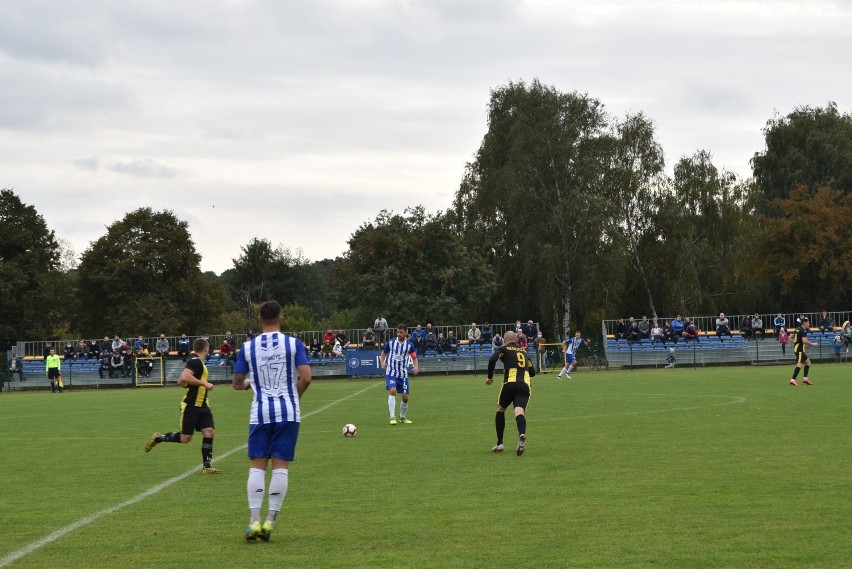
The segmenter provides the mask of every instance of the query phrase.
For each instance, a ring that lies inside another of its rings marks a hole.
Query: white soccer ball
[[[353,424],[345,424],[342,430],[343,437],[352,437],[356,436],[357,432],[357,427]]]

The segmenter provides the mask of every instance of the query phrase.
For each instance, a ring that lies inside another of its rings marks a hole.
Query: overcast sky
[[[46,218],[47,224],[79,254],[126,213],[143,206],[171,210],[189,225],[204,270],[225,271],[252,237],[266,238],[315,260],[342,255],[352,233],[382,210],[422,204],[432,213],[447,208],[487,128],[486,115],[490,90],[512,81],[537,79],[564,92],[581,91],[602,101],[613,117],[642,111],[653,120],[670,169],[679,158],[706,148],[719,166],[748,178],[750,156],[764,148],[761,128],[777,113],[785,115],[798,105],[822,106],[834,100],[843,113],[852,110],[852,76],[847,59],[852,51],[852,2],[688,1],[315,0],[125,0],[121,1],[7,0],[0,3],[0,187],[10,188]]]

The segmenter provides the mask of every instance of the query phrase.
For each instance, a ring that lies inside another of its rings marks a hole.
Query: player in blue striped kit
[[[561,379],[563,375],[569,379],[571,379],[570,372],[576,368],[576,350],[582,345],[588,346],[589,342],[581,336],[581,332],[577,330],[573,338],[567,338],[562,344],[562,350],[565,360],[565,364],[562,370],[557,374],[557,378]]]
[[[246,541],[268,541],[275,521],[287,494],[289,462],[293,460],[301,421],[300,402],[301,397],[310,384],[312,377],[305,347],[301,340],[281,332],[281,307],[276,301],[269,301],[260,305],[259,316],[262,333],[244,342],[237,356],[232,383],[235,390],[253,389],[248,440],[248,455],[251,463],[247,487],[250,521],[245,536]],[[272,472],[268,490],[268,513],[263,524],[260,520],[266,484],[266,469],[271,458]]]
[[[413,422],[406,417],[408,406],[409,394],[408,371],[408,363],[409,357],[413,364],[413,374],[417,375],[419,371],[416,349],[413,343],[407,339],[407,326],[403,324],[398,324],[396,337],[386,343],[380,356],[380,363],[386,374],[386,388],[388,392],[388,406],[390,414],[390,425],[396,425],[396,398],[398,391],[401,395],[401,401],[399,411],[399,424],[409,424]]]

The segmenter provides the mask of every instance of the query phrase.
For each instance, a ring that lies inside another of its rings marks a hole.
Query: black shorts
[[[805,352],[801,351],[802,352],[796,352],[796,364],[803,363],[809,359]]]
[[[60,377],[61,375],[60,368],[49,368],[47,373],[49,381]]]
[[[200,431],[206,428],[214,428],[214,422],[212,412],[209,407],[200,407],[190,406],[181,401],[180,433],[186,435],[192,435],[196,431]]]
[[[501,389],[498,400],[500,407],[506,409],[511,405],[526,409],[531,395],[530,386],[524,382],[513,381],[504,383]]]

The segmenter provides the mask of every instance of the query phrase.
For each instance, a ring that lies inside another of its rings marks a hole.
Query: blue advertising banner
[[[380,365],[380,358],[381,350],[347,350],[346,355],[346,375],[384,375]]]

